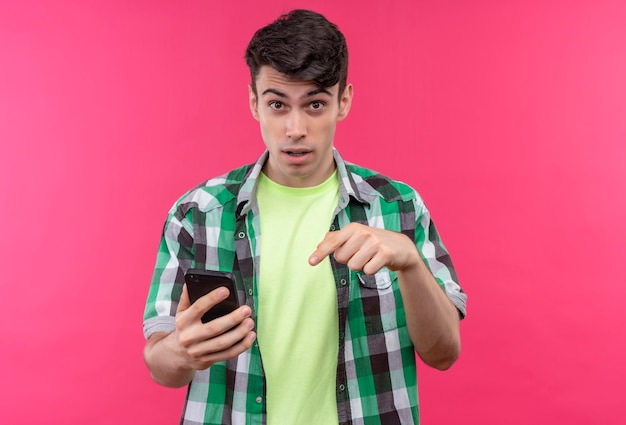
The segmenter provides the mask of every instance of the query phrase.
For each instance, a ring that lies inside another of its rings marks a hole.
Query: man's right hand
[[[185,284],[183,290],[176,314],[176,328],[172,333],[159,332],[152,335],[147,342],[144,351],[144,358],[154,380],[164,386],[177,387],[187,385],[193,378],[196,370],[203,370],[218,362],[233,358],[249,349],[256,338],[253,321],[250,317],[251,311],[248,306],[243,306],[226,315],[203,324],[201,318],[205,312],[228,297],[228,288],[221,287],[198,299],[193,305],[190,301]]]

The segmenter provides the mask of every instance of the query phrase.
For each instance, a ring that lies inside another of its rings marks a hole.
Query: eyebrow
[[[332,97],[332,93],[325,88],[318,88],[308,92],[300,98],[304,99],[315,96],[321,93],[327,94],[327,95]],[[268,88],[262,92],[262,96],[270,93],[283,98],[288,98],[287,94],[277,89],[272,88]]]

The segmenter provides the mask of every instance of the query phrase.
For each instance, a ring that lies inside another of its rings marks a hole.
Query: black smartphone
[[[231,273],[199,269],[190,269],[185,275],[185,280],[191,304],[198,299],[219,287],[225,286],[229,291],[229,297],[213,307],[202,316],[202,322],[204,323],[227,314],[238,308],[239,304],[236,290],[234,277]]]

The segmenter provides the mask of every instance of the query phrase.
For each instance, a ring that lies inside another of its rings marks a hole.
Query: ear
[[[259,121],[258,108],[258,101],[257,96],[254,91],[251,84],[248,85],[249,95],[249,105],[251,113],[255,120]]]
[[[347,117],[348,113],[349,113],[353,96],[353,88],[352,84],[347,84],[341,97],[339,103],[339,108],[338,121],[340,121]]]

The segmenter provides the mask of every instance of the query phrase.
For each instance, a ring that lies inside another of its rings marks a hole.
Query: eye
[[[313,110],[318,111],[316,110],[321,110],[325,105],[325,103],[321,101],[313,101],[312,103],[311,101],[310,108]]]
[[[274,110],[278,110],[276,111],[283,109],[284,107],[283,103],[279,101],[273,101],[269,102],[269,107]]]

